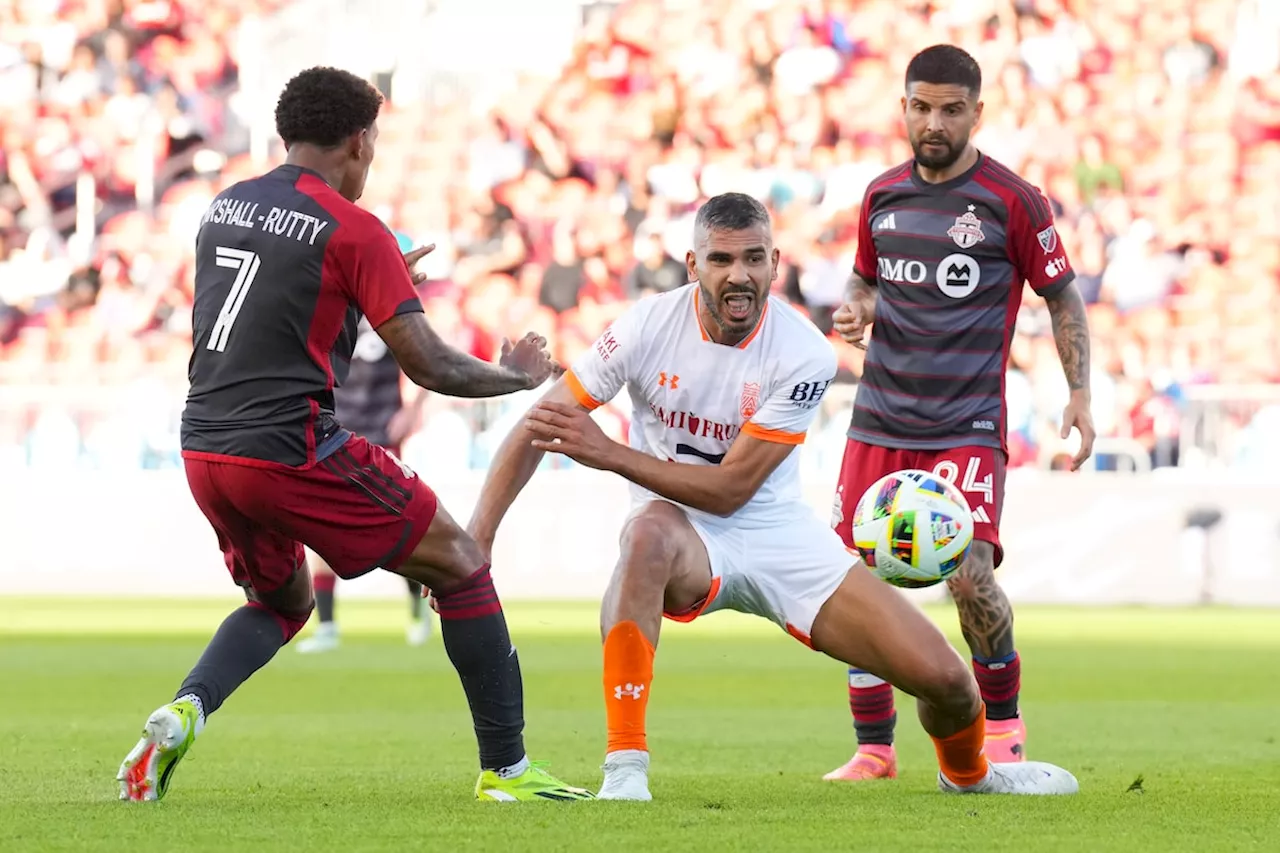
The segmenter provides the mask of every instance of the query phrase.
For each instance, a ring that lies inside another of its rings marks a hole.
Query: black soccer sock
[[[424,600],[422,595],[423,591],[423,585],[417,582],[406,578],[406,582],[410,599],[410,609],[412,619],[416,621],[422,619]]]
[[[336,576],[327,573],[317,575],[313,580],[313,584],[317,613],[320,623],[332,623],[334,619]]]
[[[271,659],[286,642],[285,633],[277,615],[254,605],[246,605],[236,610],[225,619],[206,648],[200,659],[184,681],[175,698],[190,694],[198,697],[206,718],[218,709],[234,690]]]
[[[472,713],[482,769],[494,770],[515,765],[525,757],[522,678],[517,655],[510,639],[503,611],[486,564],[458,587],[445,593],[435,592],[446,654],[458,673]]]

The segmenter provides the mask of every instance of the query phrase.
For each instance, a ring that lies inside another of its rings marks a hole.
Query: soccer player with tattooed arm
[[[334,391],[349,375],[362,317],[383,341],[407,377],[424,389],[458,397],[492,397],[541,386],[554,372],[544,339],[532,333],[513,346],[505,343],[499,364],[483,362],[447,345],[428,324],[409,269],[430,247],[401,256],[395,238],[374,215],[357,206],[373,162],[382,96],[368,81],[334,68],[311,68],[289,80],[276,106],[277,130],[288,152],[285,165],[219,193],[206,212],[197,235],[190,390],[180,432],[186,473],[193,499],[209,522],[233,580],[248,600],[225,619],[171,701],[154,710],[117,773],[122,800],[153,801],[166,796],[176,768],[222,703],[297,634],[312,613],[314,598],[303,546],[315,552],[340,577],[351,578],[382,568],[436,591],[444,648],[462,683],[478,741],[481,772],[473,793],[483,801],[589,800],[591,793],[559,782],[525,755],[522,674],[484,553],[445,510],[430,487],[391,452],[346,428],[336,417]]]
[[[636,302],[578,359],[502,443],[490,470],[468,527],[483,550],[490,551],[505,514],[549,450],[589,467],[614,472],[631,482],[632,507],[620,534],[620,554],[602,603],[603,683],[607,736],[600,799],[650,801],[646,708],[655,689],[654,663],[663,618],[687,623],[722,609],[768,618],[804,645],[897,684],[918,698],[921,722],[936,744],[941,790],[954,793],[1071,794],[1078,786],[1068,771],[1046,763],[998,764],[984,756],[981,704],[973,674],[935,625],[897,591],[858,567],[835,532],[806,504],[800,482],[798,451],[837,366],[831,345],[806,317],[769,293],[780,263],[767,210],[751,196],[729,193],[709,199],[696,213],[693,250],[685,258],[690,285]],[[633,411],[628,447],[606,437],[589,413],[626,389]]]
[[[1047,202],[1039,190],[975,148],[969,139],[982,114],[981,73],[973,58],[955,46],[941,45],[922,50],[908,65],[902,107],[914,158],[871,181],[861,208],[858,247],[848,302],[835,312],[834,326],[844,340],[867,350],[833,510],[834,527],[847,546],[853,547],[852,511],[863,492],[883,476],[905,468],[930,470],[963,490],[973,514],[975,540],[967,560],[948,582],[986,711],[986,755],[999,763],[1025,760],[1026,729],[1018,707],[1021,662],[1014,644],[1012,607],[994,577],[1003,559],[999,528],[1005,486],[1006,450],[1005,373],[1025,281],[1046,303],[1070,395],[1060,425],[1063,440],[1075,429],[1081,435],[1072,470],[1089,459],[1095,435],[1090,411],[1089,336],[1085,308]],[[896,777],[894,681],[857,667],[849,669],[849,696],[858,746],[853,759],[824,778],[848,781]]]

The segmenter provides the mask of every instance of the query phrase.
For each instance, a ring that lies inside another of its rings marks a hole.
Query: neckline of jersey
[[[938,183],[930,183],[922,179],[918,172],[918,165],[913,159],[910,170],[910,177],[913,184],[921,191],[932,194],[942,194],[961,186],[970,181],[985,165],[986,156],[979,150],[975,164],[963,173],[949,180]]]
[[[700,310],[700,287],[695,287],[693,291],[693,298],[694,318],[703,341],[719,346],[728,346],[715,341],[709,334],[701,321]],[[762,328],[769,310],[769,296],[766,295],[763,308],[757,323],[750,333],[741,341],[731,346],[738,349],[745,349],[758,335]]]

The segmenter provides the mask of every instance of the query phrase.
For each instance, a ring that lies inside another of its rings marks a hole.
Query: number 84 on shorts
[[[940,449],[902,449],[873,445],[850,439],[846,446],[833,509],[833,526],[848,548],[855,548],[852,530],[853,511],[858,500],[876,482],[889,474],[910,469],[928,471],[957,487],[967,500],[974,521],[973,538],[993,545],[995,566],[999,566],[1004,556],[999,537],[999,525],[1003,502],[1006,473],[1006,456],[1000,449],[981,446],[968,446]]]

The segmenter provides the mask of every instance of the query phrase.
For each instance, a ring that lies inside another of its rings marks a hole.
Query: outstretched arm
[[[551,373],[553,367],[545,350],[545,339],[531,334],[514,346],[504,346],[502,361],[498,365],[482,361],[449,345],[435,333],[420,310],[395,316],[375,329],[391,350],[404,373],[416,384],[428,390],[455,397],[478,398],[498,396],[539,386]]]
[[[541,435],[559,434],[559,444],[552,445],[553,439],[539,438],[534,447],[556,450],[572,457],[583,464],[611,471],[671,501],[712,514],[723,516],[732,515],[749,501],[778,466],[795,448],[795,444],[762,439],[740,433],[719,465],[698,465],[662,460],[613,441],[600,433],[598,439],[608,443],[599,445],[599,455],[583,450],[580,442],[588,430],[585,424],[569,422],[579,417],[591,420],[584,412],[580,416],[570,411],[540,407],[530,414],[534,429]]]
[[[534,435],[526,418],[521,420],[503,441],[490,465],[478,500],[467,529],[486,553],[490,553],[499,525],[515,499],[528,483],[544,455],[544,451],[533,446]],[[549,389],[540,402],[558,404],[579,411],[586,417],[586,411],[577,402],[563,377]]]

